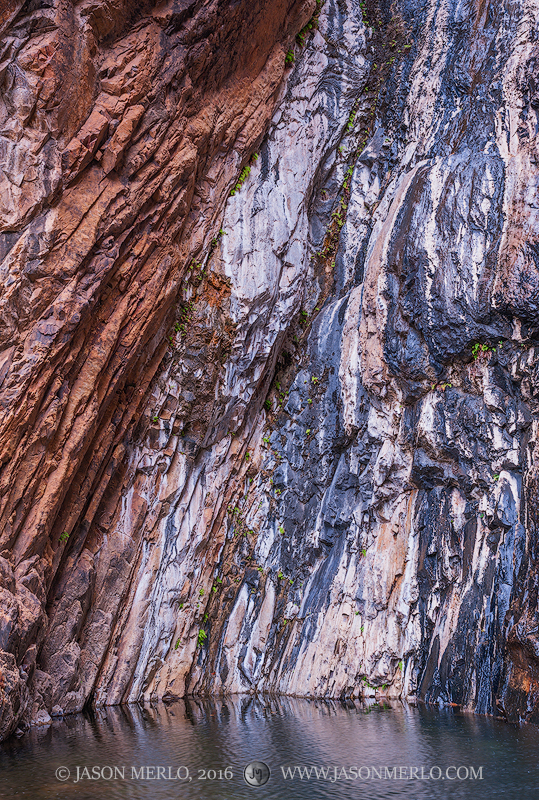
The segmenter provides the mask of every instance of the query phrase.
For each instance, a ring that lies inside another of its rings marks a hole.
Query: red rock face
[[[208,251],[229,189],[266,131],[285,72],[285,54],[292,39],[313,13],[314,2],[290,0],[130,2],[99,0],[75,3],[52,0],[48,3],[7,2],[0,11],[2,99],[0,103],[0,282],[0,411],[1,683],[0,737],[13,731],[20,717],[45,718],[69,694],[64,711],[82,707],[108,645],[112,625],[128,589],[147,503],[142,496],[130,511],[129,539],[109,548],[105,564],[96,565],[126,478],[129,451],[154,378],[165,353],[177,299],[191,262]],[[72,643],[84,625],[98,583],[110,602],[88,637],[96,656],[82,686],[78,677],[80,648]],[[226,284],[207,288],[217,309]],[[212,345],[217,353],[223,338]]]

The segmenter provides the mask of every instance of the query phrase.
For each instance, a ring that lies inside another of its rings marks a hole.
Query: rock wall
[[[115,507],[127,497],[125,486],[144,481],[145,474],[132,459],[134,447],[147,436],[157,444],[157,428],[147,411],[153,384],[169,359],[179,299],[190,278],[192,262],[206,256],[218,234],[220,215],[230,188],[265,134],[287,73],[286,52],[315,9],[315,1],[137,3],[52,1],[44,3],[14,2],[1,12],[1,229],[0,438],[0,545],[6,577],[2,584],[2,648],[6,686],[0,735],[12,729],[25,706],[33,719],[80,708],[110,642],[112,624],[124,605],[141,555],[143,534],[152,528],[160,467],[123,512],[125,536],[112,541]],[[226,324],[213,344],[212,354],[228,342]],[[219,312],[223,283],[211,297]],[[208,392],[215,390],[208,374]]]
[[[537,721],[539,697],[535,442],[538,420],[536,384],[539,308],[536,63],[539,5],[529,0],[504,5],[443,0],[289,2],[51,2],[13,3],[1,13],[2,151],[0,390],[0,605],[0,734],[95,704],[228,692],[273,692],[311,696],[387,696],[455,704],[508,719]]]

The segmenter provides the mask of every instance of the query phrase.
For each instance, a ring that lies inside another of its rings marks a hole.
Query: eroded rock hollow
[[[538,57],[539,3],[441,0],[170,0],[141,3],[128,0],[10,0],[0,12],[0,736],[85,707],[202,694],[257,692],[339,697],[383,696],[454,704],[509,719],[539,721],[538,490],[537,458],[539,335]]]

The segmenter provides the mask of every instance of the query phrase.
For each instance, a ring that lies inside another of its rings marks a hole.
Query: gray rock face
[[[175,468],[173,451],[165,468],[169,509],[157,525],[158,549],[143,559],[136,582],[138,595],[122,619],[117,648],[130,653],[129,666],[108,654],[97,688],[98,703],[184,693],[188,676],[209,615],[204,610],[212,588],[217,554],[222,555],[224,540],[223,515],[227,513],[227,495],[232,500],[231,473],[236,458],[244,459],[253,445],[260,449],[260,426],[264,419],[257,414],[271,379],[276,358],[291,320],[298,314],[309,276],[309,204],[334,163],[337,144],[354,102],[356,86],[364,78],[366,62],[359,46],[363,41],[357,3],[349,3],[349,17],[340,9],[325,13],[302,60],[291,75],[265,141],[245,185],[229,199],[221,225],[223,233],[211,265],[213,278],[231,286],[227,310],[234,333],[229,355],[220,376],[216,398],[204,436],[204,448],[193,461],[187,454],[188,442],[179,445],[184,457]],[[182,354],[171,367],[163,384],[172,380],[180,392],[189,371]],[[238,592],[240,606],[250,592],[247,584]],[[200,555],[211,547],[215,555],[202,564]],[[212,542],[209,538],[215,525],[223,529]],[[252,514],[263,514],[253,496]],[[141,450],[133,459],[147,458]],[[231,625],[239,612],[232,610]],[[152,463],[162,457],[157,451]]]
[[[166,286],[180,295],[170,345],[156,370],[139,422],[106,456],[100,452],[100,493],[80,515],[65,555],[54,556],[54,581],[39,573],[29,545],[12,564],[0,558],[3,579],[0,642],[7,686],[0,736],[20,717],[42,724],[50,717],[81,709],[88,699],[99,705],[200,693],[275,692],[307,696],[357,697],[377,695],[459,705],[512,720],[539,721],[538,558],[536,524],[539,497],[535,451],[539,414],[536,386],[539,360],[539,249],[536,67],[539,6],[522,0],[513,7],[407,0],[364,8],[357,0],[325,1],[315,27],[303,29],[285,83],[272,78],[276,109],[266,134],[235,185],[226,188],[214,162],[201,195],[213,210],[223,207],[219,234],[199,233],[189,255],[188,280]],[[43,168],[38,174],[40,203],[50,187]],[[256,140],[246,120],[245,141]]]
[[[480,712],[535,719],[535,704],[523,704],[535,685],[534,613],[522,587],[523,576],[535,572],[534,442],[537,408],[534,390],[537,271],[533,253],[538,230],[535,221],[535,114],[528,77],[534,50],[521,23],[500,12],[485,11],[480,38],[474,32],[476,10],[450,3],[401,6],[400,21],[408,46],[393,70],[372,135],[359,154],[351,178],[347,215],[335,260],[334,283],[283,388],[285,399],[266,420],[262,469],[243,502],[262,496],[251,560],[260,566],[261,583],[246,583],[190,678],[192,691],[273,691],[304,695],[359,696],[368,692],[459,705]],[[311,242],[324,216],[324,191],[311,205]],[[342,173],[334,166],[327,187]]]

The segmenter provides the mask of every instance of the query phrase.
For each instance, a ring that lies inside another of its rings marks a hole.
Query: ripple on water
[[[448,711],[436,711],[393,704],[387,707],[291,699],[237,697],[222,699],[192,699],[167,705],[115,707],[68,717],[0,745],[0,797],[39,800],[114,800],[122,798],[129,800],[240,800],[254,797],[266,800],[380,800],[399,797],[408,800],[484,800],[513,797],[523,800],[539,799],[539,732],[533,727],[517,728],[492,719]],[[250,787],[243,780],[243,768],[251,761],[264,761],[272,770],[269,780],[264,786]],[[327,778],[313,779],[285,778],[282,771],[295,766],[328,768]],[[454,767],[461,767],[462,777],[473,768],[483,779],[454,779]],[[417,767],[417,778],[410,780],[400,767]],[[62,767],[70,771],[68,780],[58,780],[55,772]],[[381,778],[384,768],[395,771],[392,777]],[[356,780],[353,767],[362,774]],[[155,768],[149,774],[140,769]]]

